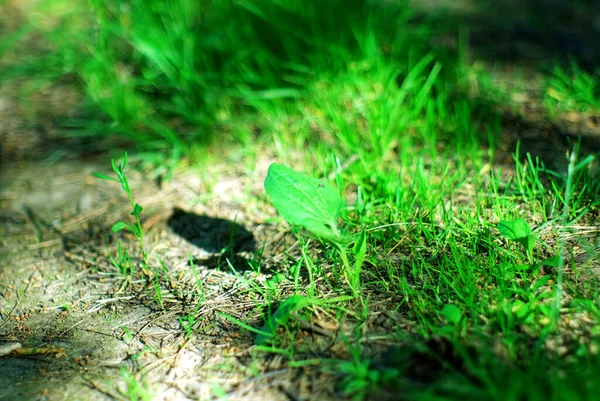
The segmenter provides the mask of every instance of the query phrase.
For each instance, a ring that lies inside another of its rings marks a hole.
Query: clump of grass
[[[104,124],[100,119],[64,121],[66,125],[85,133],[97,135],[103,127],[130,140],[141,149],[173,149],[177,152],[189,152],[189,145],[209,143],[215,129],[252,110],[257,100],[297,99],[320,74],[336,75],[351,63],[404,57],[410,46],[426,48],[428,33],[408,26],[410,11],[404,4],[390,6],[364,0],[316,2],[271,0],[260,2],[221,0],[207,3],[179,0],[167,4],[157,0],[144,1],[98,0],[59,15],[61,23],[50,29],[39,29],[40,21],[32,20],[29,28],[40,32],[49,45],[47,55],[56,61],[55,76],[72,75],[81,83],[92,107],[87,113],[90,117],[101,111],[107,118]],[[40,7],[63,9],[64,0],[46,0]],[[13,69],[16,75],[26,73],[26,67]],[[27,65],[40,64],[41,59]]]
[[[592,112],[600,110],[600,85],[598,79],[599,75],[598,71],[589,72],[580,67],[575,60],[572,59],[568,67],[557,65],[553,67],[551,73],[547,78],[544,102],[551,116],[555,115],[562,112]]]

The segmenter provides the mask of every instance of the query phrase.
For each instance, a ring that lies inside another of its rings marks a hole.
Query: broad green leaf
[[[506,220],[499,222],[498,227],[500,234],[509,240],[520,242],[520,240],[527,238],[531,235],[531,229],[528,223],[523,219],[519,219],[515,220],[507,221]]]
[[[285,275],[278,273],[273,277],[265,282],[265,287],[272,289],[276,289],[279,283],[280,283],[287,280],[286,279]]]
[[[503,236],[509,240],[521,243],[524,247],[531,262],[533,255],[533,249],[536,237],[536,235],[531,233],[531,229],[528,223],[523,219],[515,219],[517,220],[505,221],[501,221],[498,225],[498,229]]]
[[[134,209],[131,213],[131,215],[135,217],[139,216],[142,212],[143,211],[143,207],[140,205],[136,203],[134,207]]]
[[[117,179],[113,177],[108,176],[104,174],[95,172],[92,172],[93,175],[98,178],[104,180],[117,181]]]
[[[263,345],[273,340],[277,330],[280,326],[286,323],[289,318],[291,313],[305,307],[310,304],[310,300],[304,296],[294,295],[287,298],[269,318],[264,326],[260,329],[260,333],[255,337],[255,345]]]
[[[112,232],[116,232],[120,231],[124,229],[131,231],[131,227],[126,223],[119,221],[112,226],[111,230]]]
[[[343,207],[343,200],[338,190],[329,183],[315,179],[283,165],[275,163],[270,166],[264,185],[267,193],[275,208],[289,224],[303,227],[318,238],[340,244],[350,242],[350,240],[339,232],[337,222]]]
[[[545,259],[540,262],[536,263],[532,270],[535,272],[539,271],[539,270],[542,266],[553,267],[558,267],[560,264],[560,255],[556,255]]]
[[[462,313],[460,309],[460,308],[455,305],[451,304],[446,304],[443,308],[441,312],[444,317],[451,323],[455,325],[459,323],[462,318]]]

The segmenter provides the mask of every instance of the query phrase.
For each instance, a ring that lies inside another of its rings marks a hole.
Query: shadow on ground
[[[178,235],[193,245],[210,253],[224,253],[229,252],[238,253],[244,251],[253,251],[255,247],[254,235],[249,231],[234,221],[204,215],[200,215],[177,208],[176,208],[167,223],[174,233]]]
[[[447,2],[440,0],[433,2],[413,2],[415,7],[439,22],[436,26],[441,26],[448,30],[457,32],[459,27],[467,30],[469,39],[468,45],[474,59],[513,64],[528,65],[532,62],[541,63],[575,60],[591,72],[600,62],[600,45],[597,40],[600,30],[600,3],[592,1],[526,0],[470,1]]]

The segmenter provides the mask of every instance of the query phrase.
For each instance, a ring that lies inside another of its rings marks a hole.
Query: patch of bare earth
[[[0,399],[64,399],[99,398],[102,392],[116,399],[127,398],[120,367],[128,367],[160,399],[210,399],[220,389],[234,398],[288,399],[281,387],[291,389],[298,372],[287,368],[281,358],[266,355],[253,360],[252,337],[220,315],[226,313],[243,321],[250,317],[253,324],[260,324],[260,302],[248,291],[247,282],[256,280],[246,262],[264,246],[263,258],[271,258],[272,253],[283,250],[286,244],[274,226],[264,223],[265,213],[244,204],[243,193],[261,179],[264,169],[258,168],[254,177],[220,177],[216,190],[222,191],[203,204],[193,202],[202,192],[202,183],[193,176],[178,176],[161,189],[131,172],[132,189],[137,201],[145,207],[144,225],[153,266],[160,266],[162,309],[150,281],[135,267],[135,274],[125,277],[110,263],[108,253],[117,254],[115,238],[106,240],[111,224],[119,219],[127,219],[127,204],[118,187],[92,178],[91,171],[104,169],[96,164],[64,160],[52,165],[36,162],[11,163],[2,173],[2,244],[0,276],[0,337],[2,344],[19,343],[22,349],[36,348],[41,351],[27,355],[9,354],[0,356]],[[139,248],[133,239],[126,236],[121,241],[136,263]],[[186,336],[178,317],[194,316],[192,336]],[[194,261],[197,274],[202,283],[202,300],[190,264],[190,258]],[[230,244],[234,245],[225,255],[220,252]]]

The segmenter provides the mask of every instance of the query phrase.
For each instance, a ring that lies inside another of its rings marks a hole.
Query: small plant
[[[124,326],[119,327],[122,329],[123,333],[123,338],[127,341],[131,341],[133,338],[133,332]]]
[[[311,301],[306,297],[298,295],[294,295],[287,298],[268,319],[267,321],[255,338],[255,345],[264,345],[271,342],[275,339],[276,332],[279,327],[286,324],[293,312],[298,311],[311,304]]]
[[[360,347],[350,345],[349,349],[352,355],[352,360],[340,362],[336,367],[335,371],[343,375],[343,378],[339,384],[339,388],[343,394],[353,400],[358,401],[365,399],[370,392],[384,385],[398,381],[399,373],[398,369],[391,369],[382,371],[373,367],[370,360],[360,356]]]
[[[191,337],[194,331],[194,326],[197,322],[196,317],[200,308],[202,304],[202,301],[199,301],[193,312],[191,312],[184,316],[178,316],[178,320],[180,324],[185,331],[185,338],[188,339]]]
[[[109,257],[111,262],[120,272],[124,276],[129,274],[133,274],[134,269],[133,264],[129,255],[126,249],[122,247],[120,240],[117,244],[117,253],[116,257],[112,255],[108,249],[107,250],[109,253]],[[108,243],[106,247],[108,248]]]
[[[537,238],[536,234],[532,232],[531,228],[527,222],[523,219],[517,219],[515,220],[504,220],[499,222],[498,229],[501,235],[510,241],[520,243],[525,249],[529,265],[519,265],[515,267],[521,270],[531,270],[536,273],[540,267],[545,266],[556,267],[558,262],[557,257],[548,258],[536,263],[533,255],[534,245]]]
[[[294,295],[285,299],[279,306],[276,311],[267,318],[265,324],[261,329],[257,329],[239,320],[232,316],[223,313],[222,316],[227,319],[245,329],[253,332],[257,335],[254,342],[256,346],[261,347],[273,343],[276,338],[276,333],[279,327],[284,326],[288,321],[292,314],[310,305],[319,302],[312,301],[308,298],[300,295]]]
[[[498,225],[498,229],[501,235],[508,239],[508,240],[522,244],[525,249],[529,263],[532,263],[533,259],[533,247],[536,239],[536,235],[532,233],[530,226],[524,219],[517,219],[515,220],[507,221],[503,220]]]
[[[338,225],[344,205],[340,192],[329,183],[312,178],[283,165],[275,163],[270,166],[264,185],[267,193],[276,210],[293,226],[302,227],[319,239],[333,244],[337,250],[343,263],[344,276],[350,287],[354,296],[358,295],[360,288],[360,273],[366,250],[366,236],[364,231],[354,237],[344,233]],[[347,254],[353,241],[354,266],[350,264]]]
[[[129,224],[121,221],[116,222],[111,228],[112,232],[117,232],[122,230],[126,230],[132,233],[138,240],[141,246],[142,260],[142,267],[146,273],[148,254],[144,241],[144,235],[141,223],[140,216],[143,210],[142,206],[134,201],[125,172],[128,160],[128,156],[125,151],[123,163],[117,165],[114,159],[111,160],[113,170],[117,177],[115,178],[101,173],[93,172],[92,174],[98,178],[109,181],[115,181],[119,183],[126,194],[131,204],[132,210],[131,215],[134,219],[134,222]],[[117,262],[112,258],[114,264],[124,273],[124,267],[123,262],[127,262],[125,266],[129,263],[128,258],[120,251]]]
[[[548,79],[544,102],[551,115],[560,112],[566,112],[570,111],[583,112],[598,110],[600,106],[600,99],[598,95],[598,91],[599,87],[598,83],[599,71],[595,71],[591,73],[587,72],[573,60],[568,67],[563,67],[558,65],[553,68],[552,73]]]
[[[185,331],[185,338],[188,339],[192,336],[193,332],[193,326],[195,323],[195,319],[194,315],[191,313],[187,315],[182,317],[180,316],[179,315],[178,320],[180,324]]]
[[[138,380],[135,375],[124,367],[121,367],[121,375],[126,387],[125,391],[122,395],[126,396],[131,401],[148,401],[152,400],[153,396],[151,392],[143,381]]]
[[[459,334],[464,327],[465,319],[461,310],[457,305],[451,304],[445,304],[440,313],[445,319],[448,323],[448,325],[442,328],[442,331],[447,331],[451,334]]]
[[[553,284],[554,275],[547,274],[537,278],[531,285],[530,290],[516,290],[517,299],[510,300],[506,300],[501,309],[504,315],[503,319],[508,319],[507,322],[516,319],[515,322],[524,323],[532,323],[537,315],[541,315],[539,322],[543,325],[549,324],[552,310],[548,305],[543,303],[543,300],[552,296],[552,292],[539,291],[544,285]],[[535,260],[533,252],[534,246],[537,236],[531,229],[528,223],[523,219],[515,219],[517,220],[502,221],[498,224],[498,228],[501,234],[510,241],[517,242],[524,246],[529,264],[505,264],[500,267],[503,269],[502,277],[511,277],[511,273],[516,271],[527,272],[537,275],[542,266],[558,268],[560,261],[558,255],[539,261]]]

